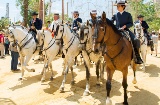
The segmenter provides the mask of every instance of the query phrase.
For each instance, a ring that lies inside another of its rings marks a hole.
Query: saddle
[[[131,42],[131,38],[128,31],[124,30],[120,30],[121,33],[123,37],[124,37],[130,42]]]

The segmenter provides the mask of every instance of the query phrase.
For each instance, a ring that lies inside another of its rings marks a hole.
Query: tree
[[[5,29],[5,27],[9,25],[9,19],[7,18],[2,17],[0,20],[0,30]]]
[[[157,30],[159,29],[160,25],[160,19],[157,15],[158,10],[160,13],[160,9],[159,11],[156,7],[156,3],[155,5],[154,3],[150,1],[151,2],[144,3],[144,0],[139,0],[141,1],[136,2],[132,0],[130,0],[129,3],[129,4],[131,8],[128,10],[132,12],[131,13],[134,19],[138,18],[137,17],[137,15],[141,14],[145,16],[145,19],[149,25],[150,29],[149,27],[149,31],[154,30],[158,31]]]

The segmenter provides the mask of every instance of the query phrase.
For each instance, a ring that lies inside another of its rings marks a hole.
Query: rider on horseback
[[[52,38],[55,34],[56,36],[56,30],[54,26],[56,24],[61,24],[62,22],[62,21],[59,17],[59,13],[54,13],[53,21],[50,26],[49,29],[50,32],[52,32]]]
[[[32,14],[32,18],[29,23],[30,30],[29,30],[32,34],[34,38],[36,43],[38,44],[38,40],[36,39],[37,31],[35,30],[41,30],[42,28],[42,20],[38,18],[37,19],[38,13],[34,12]]]
[[[133,22],[131,14],[125,11],[124,11],[126,7],[126,3],[128,2],[125,1],[119,1],[118,3],[116,2],[115,6],[117,6],[117,10],[119,11],[117,14],[113,15],[111,22],[112,20],[113,24],[115,20],[116,22],[116,27],[121,30],[124,31],[128,31],[132,41],[135,54],[136,57],[135,62],[137,64],[142,64],[143,62],[140,56],[139,51],[140,44],[139,40],[135,37],[135,35],[128,29],[133,26]]]
[[[72,30],[76,33],[77,30],[79,30],[79,27],[77,22],[78,22],[82,23],[82,19],[80,18],[79,17],[79,12],[78,11],[74,11],[73,13],[74,19],[72,27]]]

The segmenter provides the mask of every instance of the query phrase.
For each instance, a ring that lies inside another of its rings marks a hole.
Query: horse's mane
[[[115,25],[107,18],[106,17],[106,21],[109,26],[111,26],[115,33],[117,33],[117,34],[122,36],[122,35]]]
[[[25,27],[21,25],[15,25],[12,27],[16,27],[21,29],[28,33],[29,30]]]

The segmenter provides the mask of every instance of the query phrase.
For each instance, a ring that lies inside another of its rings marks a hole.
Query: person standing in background
[[[152,41],[153,39],[154,49],[156,53],[156,57],[157,55],[158,43],[158,35],[155,34],[155,32],[153,32],[151,37]],[[153,51],[151,51],[151,56],[153,53]]]
[[[0,57],[3,58],[4,58],[4,36],[2,31],[0,31],[0,50],[1,56]]]
[[[4,40],[5,51],[5,55],[9,55],[9,45],[10,43],[7,35],[6,37],[5,35]]]
[[[11,43],[9,48],[11,52],[11,59],[12,57],[11,62],[11,70],[14,71],[18,71],[20,69],[17,69],[18,61],[19,54],[17,49],[17,45],[15,43]]]

